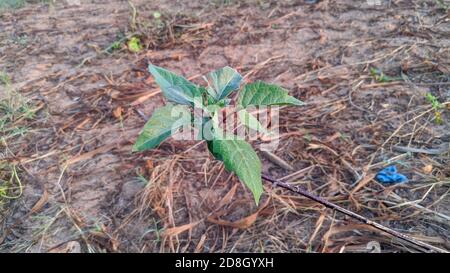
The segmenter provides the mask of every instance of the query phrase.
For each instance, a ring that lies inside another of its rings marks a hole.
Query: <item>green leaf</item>
[[[136,142],[133,147],[132,152],[141,151],[154,148],[167,138],[174,132],[185,125],[190,124],[191,120],[191,114],[189,111],[188,107],[181,105],[176,105],[168,104],[166,106],[156,109],[151,117],[145,125]]]
[[[258,204],[263,190],[261,175],[261,164],[260,160],[250,144],[242,140],[213,140],[208,142],[208,148],[217,159],[223,161],[226,169],[235,173],[246,186],[252,191],[256,204]]]
[[[132,37],[128,42],[128,46],[129,50],[135,53],[137,53],[142,50],[142,46],[139,38],[137,37]]]
[[[276,85],[269,84],[259,81],[246,85],[241,92],[237,103],[244,107],[251,105],[303,105],[303,102],[293,97],[288,95],[288,91]]]
[[[242,77],[238,72],[230,67],[227,66],[212,72],[207,75],[207,80],[210,85],[207,90],[209,94],[217,100],[221,100],[227,96],[233,91],[239,88]]]
[[[222,155],[221,154],[214,151],[214,141],[212,140],[208,141],[206,141],[208,149],[214,157],[218,160],[223,161]]]
[[[254,130],[258,132],[260,132],[266,135],[270,135],[270,131],[269,133],[266,128],[251,114],[246,110],[244,108],[243,110],[239,110],[238,115],[239,120],[247,127]]]
[[[209,141],[215,139],[222,139],[224,134],[221,128],[219,127],[218,112],[216,112],[220,110],[220,107],[216,105],[208,105],[206,111],[208,117],[203,118],[202,129],[202,133],[201,138],[204,140]]]
[[[214,98],[208,93],[206,96],[206,101],[208,105],[212,105],[217,103],[215,102],[217,102],[215,98]]]
[[[216,114],[222,107],[216,104],[212,104],[214,105],[208,105],[206,108],[206,109],[211,116],[214,114]]]
[[[426,98],[431,104],[434,110],[440,110],[438,109],[443,108],[442,104],[439,101],[434,95],[428,92],[427,94],[426,92]]]
[[[155,19],[159,19],[161,17],[161,13],[157,11],[156,10],[153,14],[153,16]]]
[[[148,68],[150,73],[154,76],[156,83],[158,84],[166,98],[171,101],[181,104],[192,105],[194,104],[194,98],[201,95],[202,89],[200,88],[183,77],[178,75],[163,68],[150,64]]]
[[[219,107],[224,107],[229,105],[231,101],[232,100],[228,98],[224,98],[217,102],[217,105],[221,106]]]
[[[391,77],[387,75],[386,75],[379,69],[375,68],[371,68],[370,70],[370,74],[374,77],[377,82],[381,82],[382,83],[387,82],[398,81],[405,80],[401,77]]]

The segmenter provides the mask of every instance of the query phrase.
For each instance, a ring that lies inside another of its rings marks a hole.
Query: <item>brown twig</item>
[[[419,250],[423,251],[422,247],[426,249],[430,252],[435,252],[448,253],[448,251],[439,248],[415,239],[411,237],[401,233],[377,223],[370,220],[358,214],[341,207],[322,198],[314,195],[298,187],[285,182],[280,181],[268,176],[263,174],[262,178],[272,183],[276,186],[278,186],[299,194],[321,204],[327,207],[342,213],[346,215],[356,219],[363,223],[371,226],[387,233],[395,237],[403,240],[416,246],[420,247]]]

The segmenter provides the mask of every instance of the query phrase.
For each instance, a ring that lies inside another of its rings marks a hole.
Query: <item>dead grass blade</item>
[[[365,186],[375,178],[376,174],[372,173],[367,175],[362,179],[360,180],[356,186],[351,192],[350,194],[353,195]]]
[[[326,213],[322,213],[319,217],[316,223],[316,226],[314,231],[308,243],[308,247],[311,247],[312,243],[320,230],[322,226],[325,219]]]
[[[239,185],[237,182],[228,192],[222,199],[219,203],[219,204],[216,209],[217,210],[230,203],[232,200],[236,192],[237,188]]]
[[[207,237],[206,234],[203,234],[201,237],[199,242],[196,247],[194,251],[194,253],[199,253],[203,248],[203,246]]]
[[[199,221],[194,222],[180,226],[169,228],[165,230],[162,234],[163,237],[173,237],[181,234],[182,233],[191,229],[200,223],[203,220],[199,220]]]
[[[105,145],[94,150],[71,158],[66,162],[67,166],[71,165],[80,161],[88,160],[88,159],[92,158],[98,154],[104,153],[109,151],[115,147],[120,143],[118,142],[114,143],[113,143],[106,145]]]

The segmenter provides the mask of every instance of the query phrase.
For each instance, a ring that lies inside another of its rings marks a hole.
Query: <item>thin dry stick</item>
[[[432,252],[448,253],[448,251],[439,248],[415,239],[411,237],[379,224],[368,219],[367,218],[348,210],[326,200],[318,196],[316,196],[298,187],[285,182],[280,181],[268,176],[263,174],[262,178],[272,183],[276,186],[279,186],[306,197],[327,207],[340,212],[346,215],[356,219],[361,222],[376,228],[389,234],[393,236],[401,239],[414,245],[419,247],[424,248]]]

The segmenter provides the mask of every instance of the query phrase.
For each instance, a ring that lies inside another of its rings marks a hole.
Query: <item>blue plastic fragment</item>
[[[407,182],[408,180],[406,176],[397,172],[397,170],[395,166],[388,166],[377,173],[376,177],[376,180],[382,183],[389,184],[394,184]]]

